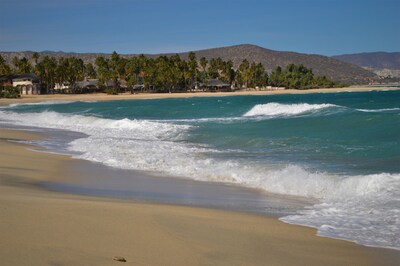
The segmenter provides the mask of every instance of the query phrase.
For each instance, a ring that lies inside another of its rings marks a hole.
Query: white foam
[[[345,108],[332,104],[309,104],[305,103],[297,104],[288,104],[270,103],[265,104],[260,104],[256,105],[251,109],[247,112],[241,116],[235,117],[216,117],[204,118],[182,119],[170,120],[168,121],[175,122],[201,123],[206,122],[229,123],[245,120],[260,120],[269,119],[277,117],[289,116],[302,114],[315,112],[334,107],[339,108]]]
[[[52,101],[47,101],[31,103],[17,103],[11,104],[5,107],[13,108],[12,107],[24,106],[41,105],[54,105],[67,104],[77,102],[82,102],[89,103],[98,102],[96,101],[85,101],[81,100],[77,101],[69,101],[56,100]]]
[[[12,107],[23,106],[42,105],[49,105],[66,104],[74,102],[72,101],[42,101],[44,102],[27,103],[16,103],[8,105],[7,107]]]
[[[332,107],[339,107],[332,104],[310,104],[306,103],[294,104],[267,103],[268,104],[259,104],[255,106],[250,110],[242,116],[250,117],[253,116],[275,116],[279,115],[283,116],[296,115],[305,113],[315,111]]]
[[[356,109],[357,111],[364,112],[373,112],[371,113],[380,112],[396,111],[400,111],[400,108],[386,108],[382,109]]]
[[[322,202],[300,212],[296,215],[280,218],[285,222],[309,226],[317,228],[319,235],[348,240],[361,244],[369,246],[384,247],[400,250],[400,174],[381,174],[351,177],[343,179],[336,187],[332,187],[332,190]]]
[[[3,122],[32,126],[70,130],[87,134],[91,138],[101,137],[106,141],[103,145],[107,144],[106,138],[142,139],[148,141],[166,139],[177,140],[191,126],[183,125],[177,125],[169,123],[163,123],[144,120],[135,120],[125,119],[115,120],[75,114],[62,114],[54,112],[28,113],[21,114],[19,113],[0,111],[0,117]]]

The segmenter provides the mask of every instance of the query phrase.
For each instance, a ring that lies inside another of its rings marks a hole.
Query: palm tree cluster
[[[218,79],[230,84],[240,87],[244,87],[267,86],[268,75],[261,63],[254,63],[250,64],[247,60],[243,60],[242,64],[235,71],[232,60],[225,61],[220,58],[213,58],[209,60],[203,57],[197,60],[195,53],[191,52],[188,55],[188,60],[182,60],[178,54],[173,55],[169,57],[165,56],[160,56],[156,58],[150,58],[143,55],[126,58],[119,56],[115,51],[109,59],[102,56],[96,58],[97,76],[101,84],[105,85],[108,80],[114,80],[114,84],[122,80],[126,81],[128,88],[135,84],[143,84],[146,88],[150,88],[160,92],[183,91],[194,87],[195,84],[200,83],[206,84],[211,79]]]
[[[13,57],[12,62],[13,67],[8,66],[4,59],[0,55],[0,75],[13,73],[26,73],[33,72],[41,78],[43,85],[50,93],[56,83],[61,84],[66,82],[73,88],[76,83],[86,78],[98,78],[98,86],[103,89],[110,87],[117,93],[121,87],[130,88],[134,85],[141,84],[144,88],[159,92],[185,91],[200,83],[205,84],[212,79],[218,79],[237,88],[247,88],[264,87],[268,85],[299,89],[319,87],[332,87],[338,85],[325,77],[314,77],[312,70],[300,65],[289,64],[284,70],[278,66],[269,76],[261,63],[251,63],[245,58],[235,70],[232,60],[224,61],[219,57],[208,60],[204,57],[197,60],[195,53],[191,52],[188,55],[188,60],[184,60],[177,54],[168,57],[163,55],[156,58],[151,58],[143,55],[126,58],[114,52],[110,57],[98,56],[95,61],[95,66],[90,63],[84,64],[83,60],[75,57],[61,58],[57,59],[53,57],[46,56],[39,60],[39,53],[34,53],[31,59]]]
[[[84,65],[83,60],[75,57],[54,59],[54,57],[45,56],[39,61],[39,53],[33,53],[31,61],[25,57],[21,58],[13,57],[12,62],[13,68],[7,65],[4,59],[0,55],[0,75],[8,74],[15,73],[13,74],[26,73],[35,73],[41,80],[43,85],[50,93],[56,83],[62,84],[60,83],[68,82],[73,89],[75,82],[85,79],[83,77],[94,76],[96,75],[92,64]]]
[[[325,88],[340,87],[348,86],[348,84],[341,84],[334,81],[330,80],[325,76],[314,76],[312,69],[307,68],[302,65],[288,64],[285,69],[278,67],[273,71],[271,73],[269,77],[270,78],[269,82],[272,86],[283,87],[290,89],[307,89],[325,87]]]

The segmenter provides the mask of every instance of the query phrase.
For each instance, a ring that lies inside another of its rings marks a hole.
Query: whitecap
[[[256,105],[242,116],[248,117],[257,116],[285,116],[296,115],[305,113],[319,110],[334,107],[340,107],[333,104],[310,104],[306,103],[294,104],[282,104],[272,102],[274,103],[260,104]]]
[[[372,113],[385,112],[396,111],[400,111],[400,108],[385,108],[381,109],[356,109],[357,111],[364,112],[368,112]]]

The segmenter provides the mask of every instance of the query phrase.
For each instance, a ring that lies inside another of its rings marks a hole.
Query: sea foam
[[[256,116],[275,116],[279,115],[283,116],[296,115],[314,111],[338,106],[331,104],[310,104],[306,103],[292,104],[268,103],[266,104],[259,104],[255,106],[250,110],[243,115],[247,117]]]
[[[400,250],[400,174],[394,174],[382,173],[373,175],[348,177],[344,179],[335,186],[331,188],[331,192],[320,203],[300,212],[296,215],[293,215],[281,218],[285,222],[310,226],[318,229],[318,235],[348,240],[368,246],[385,247]]]
[[[46,101],[30,103],[14,103],[4,107],[6,108],[10,108],[23,106],[27,106],[44,105],[57,105],[68,104],[76,102],[91,103],[96,102],[98,101],[86,101],[82,100],[76,101],[68,101],[56,100],[54,101]]]
[[[385,108],[381,109],[356,109],[357,111],[364,112],[376,113],[383,112],[400,111],[400,108]]]

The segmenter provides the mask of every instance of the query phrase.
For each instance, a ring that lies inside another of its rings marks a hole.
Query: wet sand
[[[60,94],[38,95],[22,95],[21,98],[13,99],[8,99],[0,98],[0,105],[7,105],[17,103],[30,103],[48,101],[107,101],[118,100],[141,99],[175,98],[206,97],[240,96],[251,95],[267,95],[290,94],[326,93],[347,92],[356,92],[376,90],[384,91],[389,90],[400,90],[400,88],[392,87],[355,87],[337,88],[327,88],[304,90],[265,90],[261,91],[255,90],[228,92],[197,92],[175,93],[146,93],[130,94],[108,95],[103,93],[87,94]]]
[[[269,193],[258,189],[250,188],[228,183],[198,181],[179,177],[161,176],[155,173],[133,170],[119,169],[100,164],[82,160],[73,160],[67,165],[66,174],[61,181],[48,181],[40,183],[45,187],[51,190],[76,194],[126,199],[144,202],[153,202],[220,209],[261,214],[277,218],[293,214],[298,210],[315,203],[315,200],[292,196],[286,196]]]
[[[275,219],[260,215],[203,208],[189,207],[166,204],[142,203],[134,201],[76,195],[46,190],[39,183],[45,181],[64,181],[67,175],[75,175],[75,179],[83,174],[76,165],[73,172],[67,170],[75,160],[66,156],[32,151],[32,146],[14,142],[20,140],[41,138],[37,134],[21,131],[0,129],[0,256],[2,265],[111,265],[119,263],[112,260],[114,256],[121,256],[127,259],[126,265],[397,265],[400,261],[400,251],[360,246],[349,242],[315,236],[316,230],[309,228],[286,224]]]

